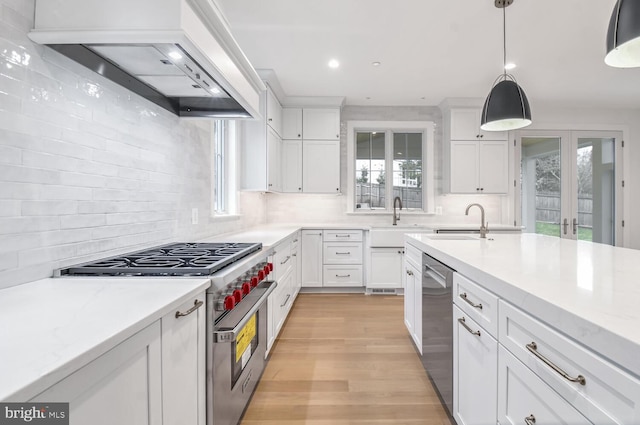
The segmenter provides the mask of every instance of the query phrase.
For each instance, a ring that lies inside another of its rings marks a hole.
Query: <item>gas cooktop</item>
[[[73,266],[60,271],[61,275],[124,276],[208,276],[228,266],[234,262],[262,248],[262,243],[174,243]]]

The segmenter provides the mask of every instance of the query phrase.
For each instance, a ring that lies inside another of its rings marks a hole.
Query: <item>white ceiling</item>
[[[502,10],[495,7],[492,0],[219,0],[235,38],[256,69],[274,69],[286,96],[344,96],[348,105],[438,105],[444,98],[461,97],[485,98],[495,79],[502,71]],[[553,103],[559,106],[576,107],[640,108],[640,69],[615,69],[604,65],[606,31],[615,0],[516,0],[507,10],[507,60],[519,65],[512,73],[528,95],[534,111],[536,102]],[[329,69],[327,63],[333,57],[342,63],[338,69]],[[380,61],[382,66],[372,67],[373,61]]]

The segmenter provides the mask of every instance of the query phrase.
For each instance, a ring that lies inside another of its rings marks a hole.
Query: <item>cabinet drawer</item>
[[[323,230],[323,241],[326,242],[340,241],[343,242],[353,242],[362,241],[362,230]]]
[[[282,278],[289,270],[292,263],[291,258],[292,254],[291,249],[291,245],[290,241],[285,241],[278,245],[275,249],[274,260],[274,275],[273,279],[279,282]]]
[[[470,317],[477,322],[493,336],[497,339],[498,331],[498,297],[484,289],[477,284],[458,273],[454,273],[453,280],[453,300],[456,305]]]
[[[499,317],[499,341],[547,384],[567,400],[571,401],[572,405],[592,422],[598,424],[640,424],[640,380],[628,374],[584,347],[579,345],[563,335],[517,308],[500,300]],[[563,376],[538,356],[543,357],[572,378],[584,377],[584,386],[579,382],[572,382]]]
[[[363,256],[362,242],[349,243],[345,242],[325,242],[323,245],[323,254],[324,264],[362,264]]]
[[[323,286],[328,287],[337,287],[342,286],[347,287],[364,286],[362,275],[362,266],[325,265],[323,268]]]
[[[514,424],[521,425],[526,423],[539,424],[569,425],[580,424],[592,424],[587,420],[570,404],[556,393],[503,347],[499,345],[498,364],[498,421],[501,425]],[[530,415],[534,417],[535,421],[525,422]],[[611,422],[597,422],[598,425],[603,425]]]
[[[422,270],[422,251],[412,245],[405,243],[405,261],[411,262],[413,266],[419,270]]]

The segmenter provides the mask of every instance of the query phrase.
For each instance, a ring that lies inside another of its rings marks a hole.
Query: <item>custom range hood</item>
[[[233,38],[225,18],[213,0],[36,0],[35,29],[28,34],[34,42],[47,45],[98,73],[181,117],[258,118],[260,93],[266,89],[260,78]]]

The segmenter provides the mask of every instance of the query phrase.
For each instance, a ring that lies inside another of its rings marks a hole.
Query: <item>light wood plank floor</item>
[[[242,421],[242,425],[296,425],[395,424],[451,425],[413,347],[403,321],[403,298],[398,296],[367,296],[360,294],[327,295],[323,294],[300,294],[297,299],[274,347],[264,373]]]

